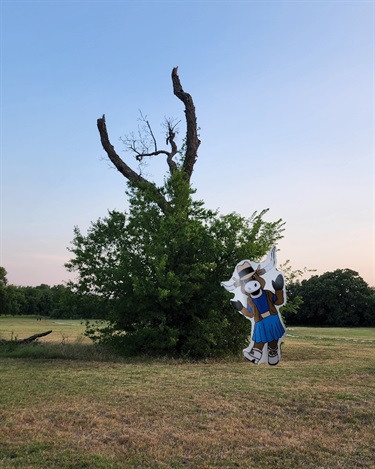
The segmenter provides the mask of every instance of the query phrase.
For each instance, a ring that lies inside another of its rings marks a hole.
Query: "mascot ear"
[[[225,281],[220,283],[220,285],[224,287],[227,291],[231,292],[233,291],[240,286],[240,282],[238,278],[232,277],[229,281]]]
[[[266,264],[263,269],[264,269],[264,272],[267,272],[274,268],[275,268],[277,262],[276,255],[276,246],[273,246],[267,255]]]

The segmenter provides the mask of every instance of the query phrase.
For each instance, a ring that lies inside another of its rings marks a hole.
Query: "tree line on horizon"
[[[4,267],[0,267],[0,315],[11,315],[16,316],[20,315],[50,318],[81,319],[105,319],[107,313],[102,307],[102,300],[98,296],[92,295],[79,295],[72,290],[68,285],[61,284],[52,286],[46,284],[42,284],[34,287],[30,286],[19,286],[8,284],[6,277],[6,271]]]
[[[360,277],[358,273],[350,269],[339,269],[319,275],[314,275],[308,279],[288,281],[286,285],[288,304],[280,311],[287,326],[363,327],[375,327],[375,288],[370,286]],[[0,267],[0,315],[22,315],[48,318],[71,319],[85,319],[106,320],[111,316],[111,302],[96,294],[81,294],[74,291],[70,286],[61,284],[52,286],[45,284],[33,287],[8,284],[5,267]],[[233,309],[232,314],[238,314]]]

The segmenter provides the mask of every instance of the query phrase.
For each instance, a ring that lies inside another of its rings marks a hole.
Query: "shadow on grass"
[[[97,344],[75,343],[59,344],[50,342],[35,342],[31,344],[17,344],[13,341],[0,341],[0,358],[27,359],[49,359],[67,360],[108,362],[142,364],[153,364],[157,363],[164,364],[180,364],[189,363],[210,364],[224,362],[228,361],[233,362],[244,362],[242,354],[234,355],[218,358],[196,359],[179,357],[142,355],[134,356],[123,356],[107,346]]]
[[[101,361],[109,362],[118,361],[123,361],[123,357],[121,357],[109,349],[102,346],[91,344],[74,343],[70,344],[40,343],[36,342],[31,344],[17,344],[12,341],[4,341],[0,343],[0,358],[7,358],[40,359],[65,359],[70,360]]]
[[[70,469],[74,468],[85,469],[120,469],[124,467],[122,464],[111,461],[110,458],[96,454],[88,454],[82,450],[67,448],[55,448],[54,445],[35,443],[26,443],[12,448],[10,447],[0,448],[0,466],[8,468],[33,467],[47,467],[50,469]]]

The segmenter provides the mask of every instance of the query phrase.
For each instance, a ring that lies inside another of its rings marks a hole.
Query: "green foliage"
[[[78,292],[72,291],[70,287],[63,285],[49,286],[44,284],[34,287],[28,286],[0,285],[0,303],[1,305],[0,314],[23,315],[28,315],[58,318],[72,318],[86,319],[105,318],[107,305],[105,299],[95,294],[87,293],[83,295]]]
[[[175,171],[161,189],[168,202],[168,208],[164,213],[157,204],[153,192],[145,188],[130,186],[129,195],[130,208],[127,214],[111,210],[106,218],[93,222],[85,237],[76,227],[74,240],[70,249],[74,257],[66,266],[80,275],[74,289],[82,294],[94,294],[108,301],[111,311],[108,317],[109,323],[103,328],[92,328],[88,330],[88,335],[100,342],[108,343],[120,349],[127,355],[143,354],[203,357],[235,353],[245,345],[249,334],[249,322],[245,320],[230,307],[228,295],[220,285],[220,281],[229,278],[236,263],[243,258],[260,259],[281,236],[283,221],[267,222],[263,220],[266,210],[247,219],[235,213],[223,216],[205,208],[202,202],[193,200],[193,191],[181,171]]]
[[[312,272],[315,270],[306,268],[294,270],[292,268],[288,259],[281,267],[284,277],[286,285],[286,292],[287,302],[281,309],[281,314],[285,322],[291,323],[286,320],[294,317],[299,311],[303,303],[303,299],[299,292],[299,290],[295,287],[301,277],[307,272]]]
[[[303,299],[303,305],[299,307],[297,314],[286,314],[286,318],[290,324],[295,324],[329,326],[344,327],[360,326],[369,327],[375,325],[375,293],[355,271],[348,269],[338,269],[333,272],[328,272],[318,276],[314,276],[307,280],[298,281],[289,285],[289,295],[291,299],[298,297]]]
[[[6,286],[8,282],[7,279],[7,272],[5,268],[1,266],[0,267],[0,287]]]
[[[0,314],[7,314],[8,310],[8,305],[9,301],[7,295],[7,272],[5,268],[1,266],[0,267]]]
[[[105,299],[94,294],[89,294],[83,295],[78,292],[74,292],[69,286],[58,285],[51,288],[53,299],[53,306],[50,312],[49,316],[53,318],[85,319],[91,319],[104,318],[106,315],[106,309],[107,307]]]

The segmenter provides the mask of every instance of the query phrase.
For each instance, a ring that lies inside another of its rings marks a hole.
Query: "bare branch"
[[[163,154],[169,156],[170,154],[171,153],[165,150],[158,150],[153,152],[147,153],[138,153],[133,149],[133,151],[137,153],[136,157],[137,160],[140,161],[145,157],[157,156],[161,154]]]
[[[173,160],[174,156],[179,152],[175,141],[175,137],[177,132],[175,129],[180,121],[176,122],[170,118],[165,120],[164,126],[166,133],[166,144],[171,146],[171,150],[158,150],[156,139],[152,130],[152,128],[146,116],[143,115],[141,111],[139,111],[141,116],[140,120],[146,125],[141,129],[138,129],[138,137],[136,138],[133,133],[120,139],[124,144],[128,150],[132,152],[138,162],[142,162],[144,158],[161,155],[167,156],[167,162],[171,174],[177,169],[177,165]],[[152,139],[154,150],[150,150],[151,141]]]
[[[195,108],[191,95],[183,90],[178,74],[178,66],[172,69],[172,77],[173,89],[175,96],[179,98],[184,103],[187,128],[186,139],[186,152],[183,164],[183,169],[185,172],[188,180],[190,180],[197,157],[198,148],[201,142],[198,137],[197,122]]]
[[[106,126],[105,115],[101,118],[97,119],[97,123],[102,145],[112,163],[123,176],[140,187],[148,187],[155,193],[156,201],[160,208],[165,212],[168,208],[169,204],[161,192],[157,189],[155,185],[138,174],[133,170],[119,157],[109,139]]]
[[[142,181],[143,178],[134,171],[119,157],[109,139],[107,130],[106,125],[105,115],[101,116],[103,117],[97,120],[97,125],[99,132],[101,140],[102,145],[108,156],[111,161],[120,173],[124,176],[129,180],[137,183]]]
[[[149,133],[154,143],[154,151],[157,152],[157,143],[154,135],[150,124],[148,120],[147,121],[147,117],[148,116],[144,117],[141,111],[139,111],[141,116],[142,121],[146,123],[148,130]]]
[[[167,120],[166,121],[167,132],[166,144],[170,144],[171,148],[171,150],[168,155],[167,158],[167,163],[169,167],[171,175],[177,168],[178,168],[176,163],[173,159],[176,154],[178,153],[178,149],[176,144],[175,142],[175,138],[176,134],[175,129],[178,123],[174,124],[173,126],[173,122],[171,119]]]

